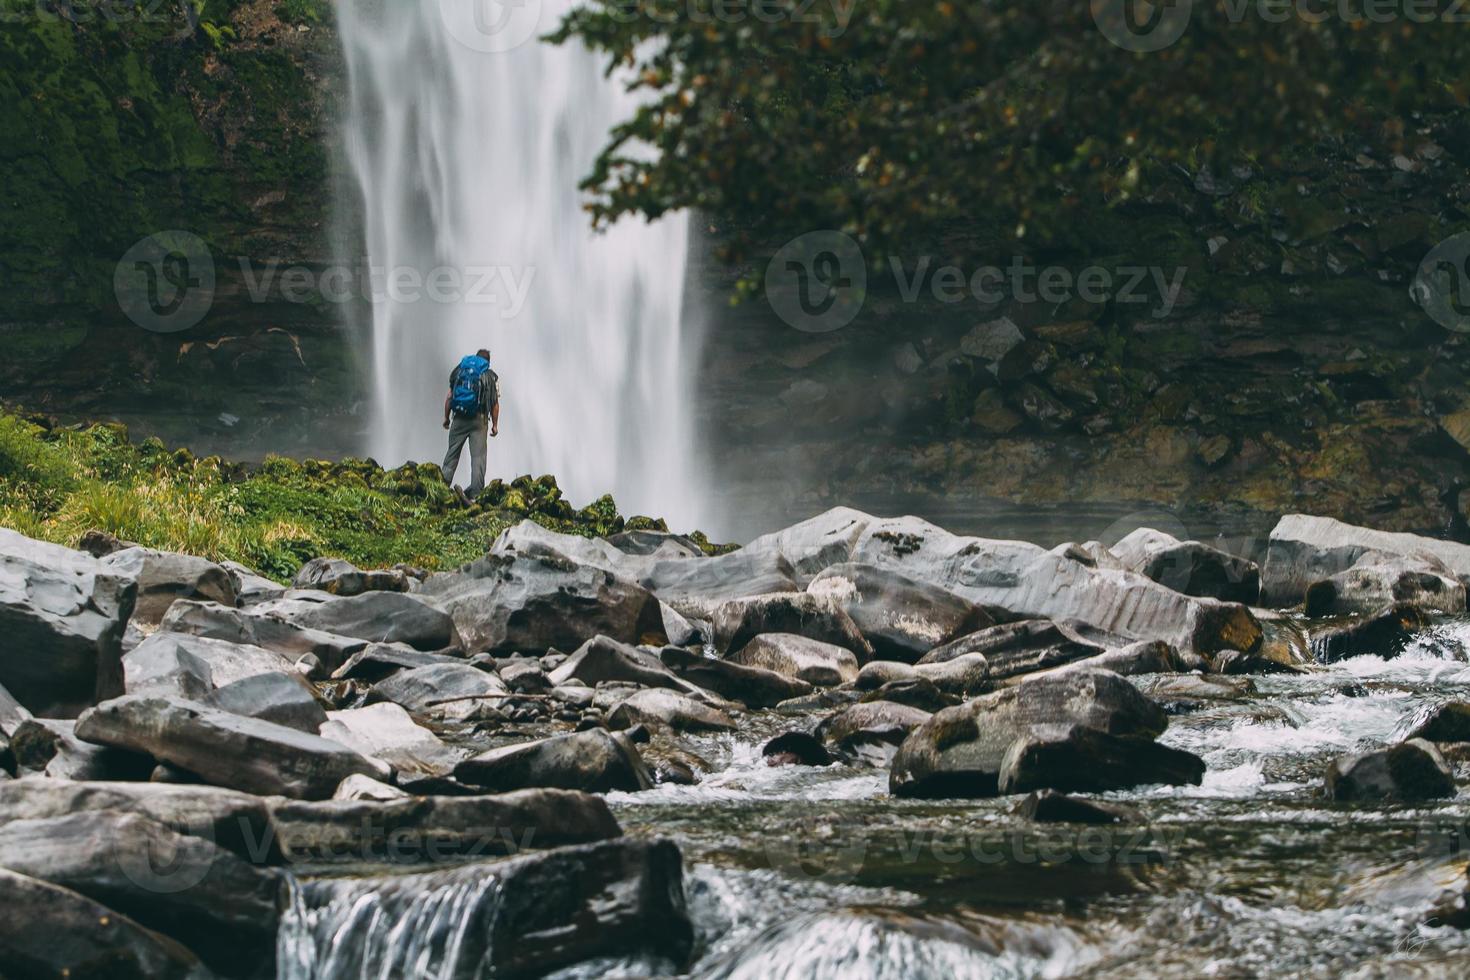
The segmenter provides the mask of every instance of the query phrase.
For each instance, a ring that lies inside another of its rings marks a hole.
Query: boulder
[[[237,605],[248,606],[281,597],[287,590],[279,584],[236,562],[224,561],[219,564],[230,574],[237,598]]]
[[[1068,624],[1041,620],[1024,620],[990,627],[968,635],[930,651],[919,660],[920,665],[941,664],[965,655],[980,654],[986,659],[988,680],[994,682],[1097,657],[1105,652],[1105,648],[1089,641]]]
[[[440,664],[464,664],[464,658],[452,655],[419,651],[405,646],[386,644],[371,644],[350,657],[331,674],[332,680],[360,680],[371,684],[382,680],[402,669],[410,669]]]
[[[503,661],[497,668],[497,672],[507,689],[520,693],[533,694],[544,694],[552,688],[552,684],[538,660],[526,658]]]
[[[279,725],[172,698],[128,696],[103,703],[85,713],[77,725],[76,736],[86,741],[151,755],[156,759],[192,773],[208,783],[260,794],[313,799],[329,798],[343,779],[357,773],[384,780],[392,778],[387,765],[367,759],[336,742]]]
[[[936,713],[905,740],[891,766],[890,791],[899,796],[980,797],[1045,788],[1073,791],[1100,791],[1156,782],[1199,781],[1204,766],[1196,757],[1188,768],[1173,752],[1150,744],[1168,723],[1163,710],[1124,679],[1107,671],[1077,669],[1043,676]],[[1081,763],[1094,763],[1100,767],[1089,773]]]
[[[1428,612],[1455,615],[1466,612],[1466,588],[1464,583],[1439,561],[1429,556],[1407,557],[1388,556],[1375,552],[1364,555],[1352,568],[1327,578],[1312,582],[1307,586],[1303,600],[1304,611],[1309,618],[1371,613],[1390,605],[1406,604]]]
[[[1427,615],[1415,606],[1402,604],[1384,608],[1369,616],[1312,627],[1309,634],[1310,649],[1318,663],[1328,664],[1358,656],[1369,655],[1390,659],[1397,656],[1417,633],[1430,625]]]
[[[973,697],[986,692],[992,687],[989,676],[989,664],[986,657],[978,652],[960,655],[940,663],[919,664],[915,667],[916,673],[933,683],[942,692],[962,698]]]
[[[1231,677],[1191,673],[1175,675],[1153,675],[1134,678],[1132,682],[1144,694],[1159,703],[1170,713],[1180,713],[1196,709],[1206,704],[1236,701],[1256,693],[1255,683],[1244,677]]]
[[[853,621],[838,603],[830,597],[801,592],[797,593],[777,593],[732,600],[716,606],[711,619],[716,651],[723,653],[741,649],[760,636],[767,634],[791,634],[847,649],[863,664],[874,657],[872,649]]]
[[[276,672],[255,675],[218,688],[202,699],[202,703],[235,714],[270,722],[315,735],[327,718],[326,712],[318,701],[310,684],[297,673]]]
[[[1470,742],[1470,703],[1455,701],[1427,707],[1414,717],[1408,725],[1409,733],[1406,738],[1410,740],[1418,739],[1436,743],[1447,743]]]
[[[832,764],[834,760],[821,739],[812,734],[804,732],[787,732],[768,741],[762,748],[762,755],[768,766],[797,765],[823,767]]]
[[[177,600],[159,625],[162,632],[182,634],[261,648],[289,657],[293,662],[305,656],[313,656],[329,674],[339,667],[351,656],[369,645],[366,640],[331,633],[291,623],[276,617],[255,613],[260,605],[245,609],[232,609],[216,603]]]
[[[122,694],[121,641],[137,596],[137,580],[81,552],[30,539],[0,527],[0,684],[31,713],[46,717],[73,718],[92,703]]]
[[[0,734],[7,735],[12,735],[19,724],[32,718],[32,714],[17,701],[4,687],[0,685]]]
[[[142,925],[187,944],[213,968],[228,976],[251,976],[274,962],[279,896],[284,883],[279,871],[255,867],[206,839],[177,833],[161,824],[132,813],[102,809],[46,819],[12,821],[0,826],[0,868],[66,888],[124,914]]]
[[[800,680],[817,687],[830,687],[855,681],[859,671],[858,658],[847,648],[800,635],[785,633],[768,633],[756,637],[739,649],[723,658],[732,663],[770,671]]]
[[[930,679],[920,676],[890,681],[863,696],[861,700],[865,702],[888,702],[913,707],[929,713],[959,704],[962,698],[942,692]]]
[[[1262,603],[1286,607],[1302,602],[1307,589],[1315,582],[1331,578],[1354,567],[1366,554],[1377,553],[1376,561],[1382,556],[1410,559],[1430,559],[1464,583],[1470,580],[1470,545],[1399,532],[1385,532],[1347,524],[1330,518],[1295,514],[1282,517],[1270,534],[1267,555],[1262,570]]]
[[[383,800],[273,801],[271,807],[272,824],[281,853],[288,863],[357,862],[420,863],[518,853],[525,850],[594,842],[618,837],[622,831],[601,796],[554,789],[533,789],[489,795],[443,796],[406,796]]]
[[[424,584],[423,594],[435,599],[451,616],[468,651],[506,654],[517,652],[539,654],[551,648],[574,649],[592,637],[604,635],[623,643],[662,642],[666,640],[659,601],[645,588],[605,570],[578,563],[556,552],[537,554],[490,554],[455,572],[431,576]]]
[[[911,578],[894,570],[856,563],[844,563],[822,570],[807,586],[808,593],[831,599],[848,615],[871,646],[877,659],[913,663],[931,650],[965,634],[993,625],[993,619],[985,609],[941,588]]]
[[[663,727],[679,732],[731,731],[737,727],[735,721],[722,710],[699,702],[679,693],[662,689],[645,689],[635,693],[621,702],[608,713],[606,720],[609,728],[618,731],[640,724],[650,728]]]
[[[644,972],[682,972],[694,940],[684,897],[681,856],[672,842],[623,837],[612,841],[527,854],[496,863],[392,877],[320,879],[303,884],[299,902],[283,924],[282,944],[301,976],[464,976],[537,977],[569,965],[597,960],[632,959]]]
[[[135,579],[139,585],[133,616],[135,621],[145,624],[158,624],[176,599],[192,599],[217,602],[227,606],[236,606],[237,598],[234,579],[227,570],[211,561],[186,554],[158,551],[140,547],[132,547],[108,554],[101,562],[116,574]]]
[[[854,687],[860,691],[872,691],[892,682],[911,680],[920,676],[916,668],[911,665],[895,661],[876,660],[863,666],[854,682]]]
[[[349,597],[375,591],[410,592],[414,580],[401,568],[365,571],[343,559],[320,557],[307,562],[298,572],[292,583],[293,589],[322,591],[336,596]]]
[[[378,643],[400,644],[424,651],[437,651],[460,647],[460,637],[449,614],[417,596],[393,592],[373,592],[345,598],[328,597],[322,592],[319,598],[283,598],[259,604],[250,610],[251,615],[280,619],[297,626]]]
[[[1393,801],[1414,802],[1451,797],[1456,793],[1453,771],[1433,743],[1422,739],[1413,739],[1388,748],[1337,758],[1326,773],[1327,796],[1337,801]]]
[[[1212,598],[1249,605],[1258,602],[1260,594],[1260,571],[1256,563],[1197,541],[1182,541],[1164,532],[1148,528],[1138,528],[1108,549],[1126,568],[1185,595]]]
[[[497,675],[462,663],[450,663],[426,666],[401,671],[375,684],[372,689],[374,698],[389,701],[415,713],[440,717],[466,719],[482,713],[488,707],[497,707],[508,690]]]
[[[364,802],[386,802],[409,798],[410,794],[394,786],[360,775],[353,775],[343,780],[331,798],[335,801]]]
[[[623,554],[644,557],[655,557],[660,559],[705,558],[705,554],[696,541],[686,536],[663,531],[642,529],[624,531],[608,536],[603,540]]]
[[[15,977],[65,977],[71,980],[113,980],[120,977],[166,980],[197,980],[207,975],[195,954],[173,940],[152,931],[112,909],[75,892],[21,874],[0,870],[0,889],[6,897],[6,914],[0,917],[0,963]]]
[[[589,687],[609,682],[620,682],[645,687],[690,691],[693,686],[678,677],[656,656],[607,636],[599,635],[585,642],[565,661],[548,674],[549,681],[556,687],[577,683]]]
[[[330,712],[318,731],[321,736],[346,746],[364,756],[387,763],[402,776],[446,775],[453,770],[463,753],[452,749],[428,729],[416,723],[401,706],[387,701],[360,708]]]
[[[878,700],[855,704],[825,719],[817,726],[816,736],[841,750],[851,750],[866,745],[881,744],[900,745],[913,730],[932,718],[932,713],[907,705]]]
[[[1039,823],[1074,823],[1100,825],[1143,822],[1143,815],[1135,808],[1120,804],[1071,796],[1048,788],[1031,793],[1022,803],[1017,812],[1024,818]]]
[[[760,537],[732,554],[763,557],[768,561],[778,561],[790,568],[798,586],[803,589],[816,576],[828,567],[853,561],[854,551],[860,539],[875,519],[859,511],[844,507],[838,507],[791,527]]]
[[[1087,667],[1111,671],[1122,676],[1136,676],[1150,674],[1179,672],[1182,668],[1178,652],[1168,644],[1161,641],[1140,641],[1120,648],[1108,650],[1090,659],[1066,666],[1063,670]]]
[[[579,732],[495,748],[463,761],[454,770],[455,778],[464,783],[500,792],[530,788],[555,788],[597,793],[616,791],[637,791],[651,788],[654,781],[638,753],[626,736],[597,728]]]
[[[61,779],[28,779],[0,785],[0,827],[12,821],[46,820],[83,812],[116,811],[137,814],[178,833],[206,839],[255,865],[278,862],[267,804],[257,796],[211,786],[137,782],[84,782]]]
[[[655,561],[641,570],[638,581],[681,615],[699,620],[708,620],[718,606],[725,602],[757,595],[801,591],[791,567],[781,556],[741,550],[723,555],[695,560],[684,559]]]
[[[663,648],[659,655],[662,663],[687,682],[753,709],[773,707],[785,700],[810,694],[814,687],[803,680],[759,667],[746,666],[727,660],[709,657],[677,647]]]
[[[146,780],[154,766],[151,758],[145,755],[92,744],[78,739],[75,734],[75,722],[70,720],[32,719],[20,724],[11,738],[11,750],[20,774],[37,773],[56,779],[85,780]]]
[[[221,687],[260,675],[299,672],[296,665],[298,658],[253,645],[172,632],[156,632],[123,657],[124,676],[128,694],[173,695],[189,699],[200,699]]]

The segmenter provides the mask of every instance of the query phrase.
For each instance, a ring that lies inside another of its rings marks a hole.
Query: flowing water
[[[555,48],[536,39],[554,28],[573,0],[346,0],[337,7],[350,80],[343,136],[360,201],[347,202],[346,211],[360,214],[373,290],[371,353],[373,421],[368,452],[385,464],[440,457],[444,445],[440,413],[451,367],[463,356],[488,347],[503,387],[502,433],[491,445],[490,477],[554,473],[571,499],[584,503],[610,491],[626,513],[653,513],[680,527],[698,527],[704,518],[700,466],[688,419],[699,325],[683,302],[688,219],[678,214],[652,224],[625,220],[601,235],[592,233],[578,188],[614,123],[627,117],[636,103],[619,82],[603,78],[604,64],[579,44]]]
[[[1154,787],[1106,795],[1141,810],[1145,823],[1114,828],[1030,824],[1011,814],[1018,800],[910,801],[889,799],[883,768],[769,768],[760,759],[760,745],[792,720],[757,714],[738,735],[688,739],[712,770],[696,787],[672,786],[608,798],[627,833],[676,839],[686,856],[686,891],[698,938],[691,976],[733,978],[1091,977],[1464,976],[1470,969],[1470,933],[1423,923],[1442,889],[1464,880],[1470,797],[1426,805],[1337,805],[1321,797],[1322,774],[1335,755],[1391,742],[1426,705],[1470,695],[1470,623],[1452,623],[1427,632],[1396,660],[1360,657],[1302,676],[1256,677],[1256,694],[1175,714],[1162,741],[1201,754],[1209,767],[1201,787]],[[459,928],[487,898],[472,875],[418,894],[401,879],[334,883],[298,907],[283,931],[283,962],[317,965],[282,973],[294,977],[388,976],[474,976],[474,963],[445,959]],[[669,963],[600,960],[564,970],[562,979],[675,975]],[[360,946],[370,918],[379,934],[420,937],[395,949],[394,968],[383,972],[382,943],[344,961],[340,950]]]

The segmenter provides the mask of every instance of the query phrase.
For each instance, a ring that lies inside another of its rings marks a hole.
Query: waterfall
[[[709,517],[691,422],[697,337],[683,303],[688,217],[675,214],[653,224],[627,218],[602,234],[593,234],[578,185],[615,122],[628,116],[637,99],[603,74],[603,61],[576,42],[559,47],[540,42],[576,0],[344,0],[337,7],[350,84],[342,138],[358,192],[367,274],[373,288],[370,362],[373,417],[366,451],[386,465],[443,457],[441,414],[450,370],[461,357],[486,346],[503,385],[501,435],[490,444],[489,479],[550,472],[577,505],[611,491],[623,512],[665,517],[677,529],[691,529]],[[467,484],[468,453],[458,480]]]

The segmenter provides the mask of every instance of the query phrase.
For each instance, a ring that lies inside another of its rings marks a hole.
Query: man
[[[499,396],[498,376],[490,367],[490,351],[481,348],[476,354],[463,358],[451,373],[448,394],[444,402],[444,428],[449,431],[447,452],[441,469],[445,480],[452,485],[464,445],[468,440],[471,459],[471,481],[466,495],[472,501],[484,488],[487,451],[487,427],[491,437],[498,436]]]

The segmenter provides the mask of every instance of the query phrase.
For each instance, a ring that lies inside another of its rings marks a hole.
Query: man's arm
[[[500,408],[498,400],[492,404],[491,413],[491,419],[492,423],[491,434],[492,437],[498,436],[498,423]]]
[[[450,426],[450,406],[453,395],[452,390],[445,398],[443,409],[443,427],[447,430]]]
[[[500,393],[499,376],[492,371],[487,379],[488,383],[490,407],[490,416],[492,424],[490,433],[492,437],[498,436],[498,427],[500,407],[499,401]]]

